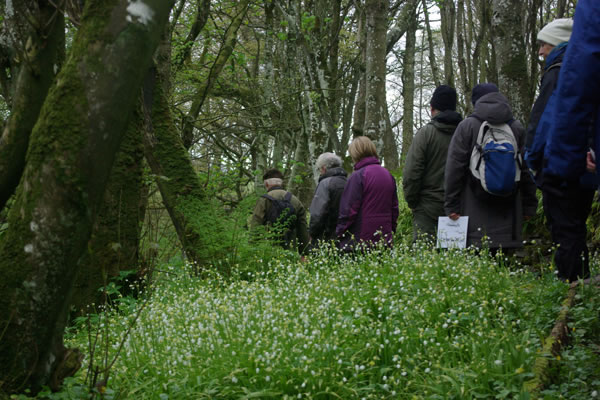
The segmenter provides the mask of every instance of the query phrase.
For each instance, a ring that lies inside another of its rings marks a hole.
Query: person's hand
[[[586,170],[591,173],[596,173],[596,166],[595,159],[592,155],[590,151],[587,152],[586,161]]]
[[[460,218],[460,214],[456,213],[450,213],[448,217],[452,220],[456,220]]]

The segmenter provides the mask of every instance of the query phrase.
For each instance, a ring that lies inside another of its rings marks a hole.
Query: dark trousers
[[[430,218],[427,214],[421,211],[413,211],[413,242],[420,238],[426,238],[435,242],[437,235],[438,218]]]
[[[588,278],[590,274],[589,265],[589,254],[586,242],[587,229],[586,221],[591,209],[594,193],[593,189],[581,187],[578,182],[571,182],[556,186],[542,186],[544,212],[547,219],[553,242],[558,245],[555,255],[555,263],[558,268],[558,278],[573,282],[580,278]]]

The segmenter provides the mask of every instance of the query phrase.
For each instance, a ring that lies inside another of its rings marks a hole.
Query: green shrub
[[[181,203],[180,210],[189,218],[194,230],[200,234],[200,247],[198,252],[199,258],[203,261],[204,269],[217,271],[228,276],[247,278],[265,269],[265,260],[282,257],[298,258],[297,254],[292,251],[287,251],[273,244],[278,240],[276,232],[268,232],[260,227],[254,232],[248,231],[248,222],[257,199],[255,195],[245,197],[234,209],[226,210],[217,199],[200,199],[186,198]]]

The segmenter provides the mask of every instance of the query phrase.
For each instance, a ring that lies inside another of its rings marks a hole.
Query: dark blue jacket
[[[547,57],[543,74],[541,80],[539,95],[534,103],[527,126],[525,145],[526,150],[525,155],[525,160],[530,168],[536,171],[541,171],[542,163],[547,136],[545,131],[541,130],[536,133],[540,119],[547,105],[551,95],[557,86],[560,68],[567,48],[567,42],[564,42],[554,48]]]
[[[542,118],[547,118],[547,132],[548,140],[545,151],[545,173],[568,179],[577,179],[584,174],[586,166],[586,155],[591,138],[595,143],[596,154],[600,154],[600,19],[600,2],[596,0],[580,0],[577,5],[574,21],[573,32],[561,67],[558,86]]]

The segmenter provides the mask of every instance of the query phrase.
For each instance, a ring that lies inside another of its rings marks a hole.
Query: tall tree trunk
[[[444,68],[445,84],[454,87],[454,71],[452,54],[453,52],[454,39],[456,19],[456,10],[454,0],[442,0],[440,6],[442,39],[444,43]]]
[[[88,2],[81,26],[75,38],[69,59],[61,71],[47,97],[31,137],[26,167],[9,218],[9,227],[0,244],[0,289],[3,294],[0,300],[0,326],[3,330],[0,345],[0,362],[1,390],[9,393],[29,388],[35,393],[44,385],[58,386],[64,376],[73,373],[78,367],[79,357],[75,351],[65,351],[62,339],[74,281],[102,200],[109,174],[139,92],[141,81],[167,21],[172,1],[159,0],[139,2],[136,8],[125,1]]]
[[[524,39],[525,35],[523,28],[523,13],[522,2],[518,0],[494,0],[493,6],[492,29],[498,64],[498,85],[501,92],[505,94],[510,102],[515,118],[526,122],[530,107],[528,99],[529,82],[528,77],[526,48]]]
[[[528,97],[531,101],[527,102],[532,105],[535,98],[538,86],[540,66],[539,57],[537,53],[537,37],[538,29],[537,22],[538,16],[543,4],[543,0],[532,0],[532,3],[529,9],[527,20],[527,30],[528,32],[526,44],[532,51],[529,52],[529,57],[528,61],[529,69],[529,90]],[[530,120],[528,118],[522,122]]]
[[[389,0],[366,0],[366,7],[367,32],[366,43],[366,107],[364,129],[365,135],[369,137],[375,144],[379,154],[382,154],[383,146],[383,136],[387,128],[387,124],[385,108],[387,107],[386,92],[386,46],[387,20],[389,4]]]
[[[142,122],[141,110],[136,109],[129,121],[128,128],[114,163],[105,192],[103,203],[95,222],[88,248],[88,256],[81,261],[81,269],[76,280],[72,302],[72,308],[79,312],[81,310],[85,313],[88,305],[105,303],[104,293],[98,289],[107,284],[112,279],[119,276],[120,272],[127,270],[138,271],[138,250],[142,218],[140,208],[143,186],[142,180],[143,166]]]
[[[270,126],[271,115],[271,111],[273,99],[273,86],[274,66],[273,62],[275,49],[274,36],[275,28],[274,23],[275,19],[274,14],[275,7],[271,1],[267,0],[264,5],[265,11],[265,26],[266,24],[265,51],[262,82],[263,90],[263,96],[268,106],[262,107],[261,111],[262,121],[265,126]],[[269,138],[268,132],[260,132],[257,136],[253,148],[253,153],[254,169],[261,172],[255,175],[255,191],[262,186],[262,173],[267,170],[267,157]]]
[[[353,137],[363,136],[364,132],[366,105],[366,42],[367,38],[366,27],[366,15],[363,9],[361,9],[357,11],[358,13],[358,31],[357,29],[358,45],[360,51],[357,71],[360,75],[360,79],[358,85],[358,92],[354,107],[354,116],[352,128]]]
[[[403,60],[403,67],[402,78],[403,86],[402,93],[404,101],[403,110],[402,133],[401,164],[403,165],[414,135],[414,103],[415,81],[415,63],[416,41],[416,32],[418,25],[416,11],[413,7],[414,12],[411,15],[411,22],[406,34],[406,42]]]
[[[23,60],[19,67],[14,90],[11,94],[12,102],[11,114],[0,138],[0,211],[13,194],[21,178],[25,165],[25,158],[31,132],[36,121],[43,103],[56,74],[63,62],[64,50],[64,18],[54,7],[44,0],[30,4],[36,11],[20,9],[14,17],[24,19],[26,14],[33,16],[37,29],[26,29],[27,36],[21,41],[24,48],[27,42],[29,51],[23,51],[18,58]],[[24,7],[26,3],[17,3],[17,7]]]
[[[398,147],[396,143],[395,136],[392,126],[388,108],[386,106],[383,111],[385,120],[385,130],[383,133],[383,147],[382,154],[386,169],[393,170],[398,169],[399,165],[399,160]]]
[[[338,127],[343,118],[341,114],[343,98],[340,94],[341,92],[341,80],[339,64],[339,34],[341,30],[343,21],[341,14],[341,0],[332,0],[331,22],[329,24],[328,43],[330,43],[328,56],[329,86],[330,90],[328,94],[328,101],[330,113],[329,119]],[[327,150],[338,153],[341,151],[336,128],[334,130]]]
[[[190,262],[195,263],[199,269],[206,260],[202,260],[202,233],[195,228],[193,221],[198,215],[200,205],[205,196],[197,175],[192,165],[188,154],[175,127],[164,90],[162,79],[156,74],[156,70],[152,69],[148,74],[144,86],[144,117],[145,121],[144,138],[144,154],[152,172],[157,178],[157,182],[163,201],[176,231],[186,257]]]
[[[481,2],[479,5],[479,11],[480,29],[475,40],[474,48],[472,58],[472,69],[470,77],[471,85],[486,82],[485,66],[482,60],[484,59],[481,57],[482,51],[487,50],[487,39],[489,28],[489,8],[486,2]],[[471,10],[472,6],[469,2],[469,10]],[[472,21],[472,16],[468,19]],[[468,13],[471,15],[472,11]],[[470,93],[470,87],[468,93]]]
[[[470,54],[467,50],[467,44],[465,39],[466,23],[464,15],[465,13],[465,8],[464,0],[458,0],[457,9],[456,35],[457,39],[457,45],[458,65],[460,82],[460,86],[457,91],[465,94],[465,100],[468,105],[470,97],[471,86],[468,79],[470,75],[468,58],[470,58]]]
[[[346,152],[351,136],[352,136],[353,124],[352,114],[358,99],[357,95],[360,82],[364,75],[365,74],[358,72],[362,65],[357,62],[352,66],[353,71],[350,86],[344,90],[343,116],[342,117],[342,136],[340,142],[340,146],[338,151],[338,155],[343,156]]]
[[[424,15],[425,21],[425,25],[427,34],[429,55],[429,62],[431,66],[431,70],[434,83],[436,87],[441,84],[439,68],[437,64],[437,59],[435,53],[435,48],[433,40],[433,36],[429,19],[429,12],[427,8],[427,0],[423,0]]]
[[[360,75],[358,82],[358,95],[356,95],[354,106],[354,121],[351,129],[354,137],[367,134],[365,129],[367,125],[366,119],[367,97],[367,74],[366,70],[367,60],[367,33],[369,29],[366,14],[361,10],[359,11],[358,24],[359,49],[361,49],[359,66],[356,73]],[[392,170],[398,168],[399,164],[399,156],[394,133],[391,124],[387,102],[383,111],[383,119],[385,122],[385,128],[382,132],[382,136],[383,148],[381,152],[386,166]],[[401,38],[405,34],[409,24],[411,12],[414,12],[414,1],[410,1],[403,4],[398,17],[396,17],[396,23],[386,34],[385,56],[392,51],[393,47]],[[343,135],[342,142],[346,148],[348,141]],[[379,28],[383,28],[382,24]]]

